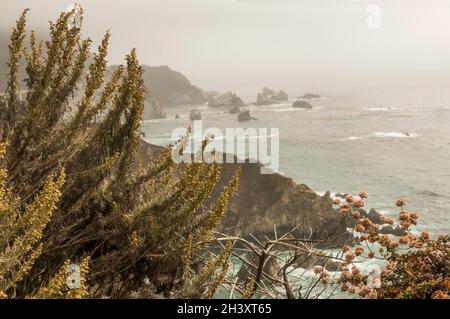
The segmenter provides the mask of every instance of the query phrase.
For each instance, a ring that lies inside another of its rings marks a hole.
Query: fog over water
[[[98,0],[94,1],[79,1],[85,10],[85,33],[98,42],[106,29],[112,32],[110,63],[122,62],[123,55],[132,47],[137,47],[141,62],[151,65],[167,65],[183,73],[196,85],[205,89],[232,90],[243,96],[253,96],[255,92],[265,85],[293,92],[305,90],[327,92],[335,94],[353,92],[357,89],[378,90],[395,87],[401,89],[432,87],[450,83],[450,2],[446,0],[381,0],[377,1],[343,0],[138,0],[123,1]],[[37,28],[45,28],[47,22],[74,1],[56,1],[46,0],[34,1],[18,0],[0,2],[0,28],[11,27],[23,8],[30,8],[30,24]],[[379,6],[381,16],[379,29],[371,29],[367,27],[368,11],[370,4]]]

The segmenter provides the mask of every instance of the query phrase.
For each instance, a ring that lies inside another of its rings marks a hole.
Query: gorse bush
[[[64,180],[64,171],[60,172],[58,177],[51,176],[47,178],[42,189],[31,202],[22,208],[21,199],[15,195],[12,189],[7,186],[8,175],[3,162],[5,151],[5,144],[0,144],[0,247],[0,298],[15,297],[15,286],[27,276],[35,261],[42,252],[43,246],[41,242],[43,231],[49,222],[61,195],[61,190]],[[69,290],[67,284],[68,274],[67,267],[71,261],[67,260],[55,276],[53,276],[47,286],[39,287],[36,293],[27,296],[31,298],[44,298],[67,297],[72,298],[85,296],[87,292],[84,283],[84,277],[88,267],[86,258],[81,267],[82,271],[79,281],[79,286]]]
[[[38,41],[32,31],[27,39],[25,10],[12,31],[9,48],[9,69],[7,90],[0,102],[0,142],[9,145],[4,152],[0,225],[2,231],[0,245],[0,289],[4,295],[17,297],[61,295],[62,280],[61,269],[65,269],[68,259],[90,267],[86,281],[90,296],[128,297],[134,294],[150,296],[161,293],[167,296],[188,296],[211,297],[221,278],[227,263],[230,247],[226,246],[217,256],[207,252],[207,246],[213,230],[225,212],[238,183],[237,173],[210,208],[202,204],[209,198],[220,177],[221,164],[200,162],[178,167],[171,160],[171,147],[166,148],[152,163],[139,163],[137,152],[141,134],[140,127],[144,105],[145,90],[142,77],[143,72],[134,49],[126,57],[126,66],[121,66],[105,81],[109,33],[105,35],[96,53],[90,53],[91,40],[81,38],[82,11],[79,25],[71,24],[75,11],[64,13],[51,25],[49,41]],[[19,79],[20,68],[25,69],[26,79]],[[21,98],[21,88],[25,88],[25,97]]]

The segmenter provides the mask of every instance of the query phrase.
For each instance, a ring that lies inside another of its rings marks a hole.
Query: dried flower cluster
[[[398,226],[407,232],[407,235],[400,237],[398,241],[385,234],[380,234],[379,230],[380,226],[374,223],[367,218],[361,216],[359,209],[364,206],[364,201],[367,197],[367,193],[361,192],[358,197],[347,195],[343,204],[340,200],[335,200],[334,204],[339,205],[341,214],[345,216],[352,216],[356,221],[354,232],[359,238],[360,244],[352,249],[347,244],[342,247],[345,261],[342,267],[340,276],[337,281],[343,291],[359,294],[363,298],[449,298],[450,290],[450,240],[448,235],[442,235],[436,240],[431,239],[428,232],[423,232],[417,236],[411,232],[412,225],[417,225],[419,215],[415,212],[406,211],[406,199],[400,199],[395,203],[400,210],[398,214]],[[377,258],[388,263],[377,277],[373,273],[365,274],[357,266],[357,257],[370,259]],[[382,216],[381,222],[395,226],[394,220],[388,217]]]

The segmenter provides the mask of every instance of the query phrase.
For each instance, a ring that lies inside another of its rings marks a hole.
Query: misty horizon
[[[422,89],[443,90],[435,87],[450,82],[450,48],[447,44],[450,39],[450,5],[449,1],[435,0],[422,5],[420,1],[338,1],[328,0],[317,1],[297,0],[271,1],[267,0],[218,0],[213,2],[203,0],[163,1],[146,1],[115,2],[107,1],[78,1],[85,10],[84,35],[92,38],[96,47],[105,31],[110,30],[112,34],[109,57],[109,64],[119,64],[132,47],[136,47],[142,63],[148,65],[165,65],[187,76],[193,84],[205,90],[234,91],[248,99],[264,86],[283,89],[292,94],[299,94],[306,91],[317,91],[326,94],[344,94],[356,91],[389,90]],[[59,1],[57,5],[47,0],[38,2],[21,0],[12,4],[0,3],[1,30],[8,32],[23,9],[30,8],[28,18],[30,27],[40,30],[45,34],[48,20],[56,18],[59,12],[75,1]],[[378,5],[380,9],[380,28],[371,29],[367,25],[367,7],[372,4]]]

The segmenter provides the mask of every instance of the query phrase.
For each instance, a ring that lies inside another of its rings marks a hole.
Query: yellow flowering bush
[[[15,297],[15,287],[29,272],[37,258],[41,255],[43,246],[41,241],[46,227],[50,221],[52,215],[61,196],[61,190],[65,177],[64,170],[60,172],[59,176],[49,176],[46,180],[42,189],[29,204],[23,205],[20,197],[14,194],[13,188],[8,185],[8,173],[3,164],[6,148],[4,144],[0,144],[0,160],[2,164],[0,170],[0,297],[5,298]],[[67,286],[67,272],[68,260],[64,265],[46,286],[42,287],[37,294],[28,296],[36,298],[63,297],[83,297],[87,295],[84,285],[84,278],[88,269],[88,258],[82,263],[79,289],[70,290]]]

